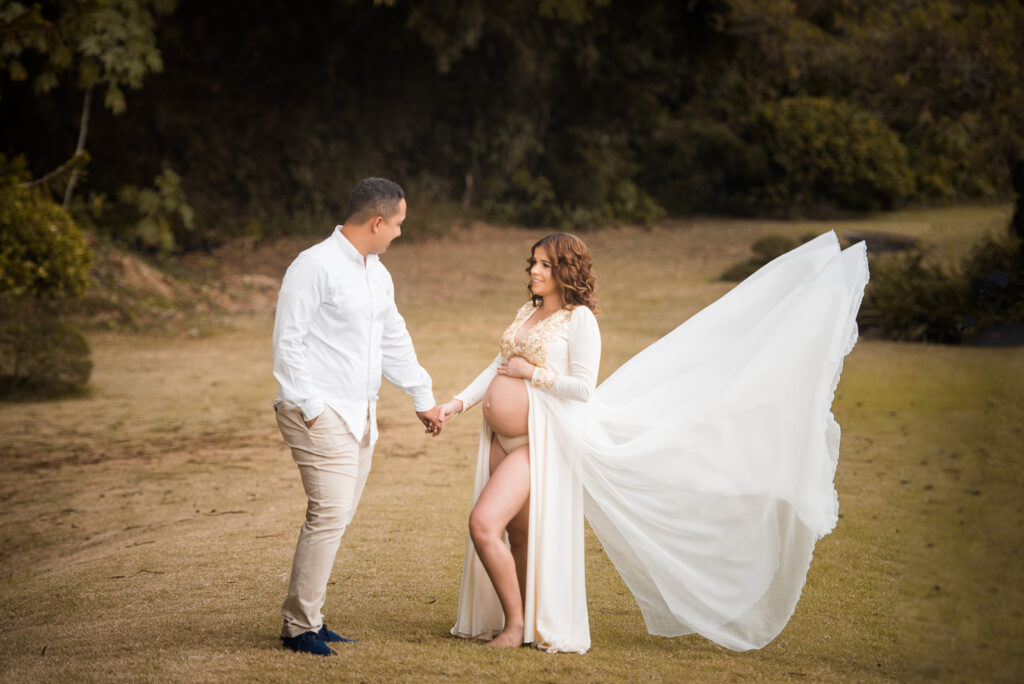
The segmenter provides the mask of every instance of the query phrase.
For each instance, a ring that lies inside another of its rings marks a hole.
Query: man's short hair
[[[362,224],[378,215],[386,218],[390,218],[398,213],[400,201],[405,198],[404,190],[396,183],[390,180],[382,178],[368,178],[361,181],[349,194],[345,223]]]

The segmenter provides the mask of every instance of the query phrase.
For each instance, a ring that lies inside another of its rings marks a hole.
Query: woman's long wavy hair
[[[592,261],[588,248],[580,238],[565,232],[547,235],[532,246],[531,253],[526,271],[529,276],[534,260],[534,254],[539,247],[543,247],[552,258],[552,274],[556,283],[561,287],[563,306],[573,306],[582,305],[588,307],[593,313],[598,313],[594,292],[596,284],[596,277],[592,271]],[[531,298],[535,306],[539,306],[544,299],[533,294],[528,283]]]

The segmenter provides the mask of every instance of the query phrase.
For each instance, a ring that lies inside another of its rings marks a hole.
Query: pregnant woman
[[[803,586],[815,542],[834,528],[839,510],[833,480],[838,457],[839,429],[829,410],[844,359],[857,339],[855,318],[869,273],[863,242],[841,252],[834,233],[827,233],[768,264],[725,296],[627,362],[595,390],[601,349],[589,252],[581,240],[568,234],[548,235],[533,246],[529,262],[530,296],[500,340],[500,354],[468,387],[440,408],[443,421],[482,401],[483,415],[470,528],[454,635],[487,640],[498,647],[529,643],[547,651],[587,652],[590,642],[584,575],[584,514],[636,599],[652,634],[675,636],[696,632],[735,651],[763,647],[783,629],[793,612]]]

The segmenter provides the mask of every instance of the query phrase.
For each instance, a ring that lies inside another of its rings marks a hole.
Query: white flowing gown
[[[721,298],[625,363],[592,393],[600,352],[600,336],[593,315],[583,306],[546,320],[523,336],[524,349],[510,349],[504,335],[502,354],[459,396],[467,408],[482,397],[499,361],[511,352],[529,358],[540,346],[545,360],[528,387],[531,486],[524,639],[545,650],[585,652],[590,644],[584,577],[584,515],[637,601],[650,633],[669,637],[695,633],[737,651],[763,647],[786,627],[801,593],[816,541],[833,530],[838,518],[838,498],[833,484],[841,435],[830,409],[844,360],[857,340],[856,316],[869,276],[864,242],[843,250],[831,231],[770,262]],[[470,541],[465,556],[455,636],[488,638],[504,628],[499,600]],[[473,502],[489,478],[490,428],[482,425]],[[509,330],[519,329],[526,305]]]

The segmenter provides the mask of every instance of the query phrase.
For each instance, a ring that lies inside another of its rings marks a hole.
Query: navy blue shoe
[[[320,629],[316,634],[316,638],[323,642],[335,642],[356,643],[357,640],[345,638],[328,629],[325,624]]]
[[[281,637],[283,647],[299,653],[307,653],[324,656],[336,655],[336,652],[319,639],[317,632],[307,631],[295,637]]]

